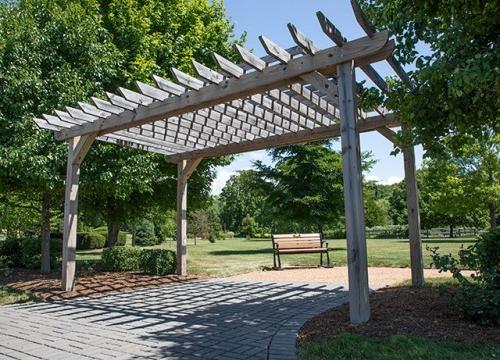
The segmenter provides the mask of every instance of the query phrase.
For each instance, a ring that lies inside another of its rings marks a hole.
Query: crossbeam
[[[190,91],[175,98],[170,98],[153,103],[148,106],[140,106],[134,111],[128,110],[118,115],[112,115],[105,119],[98,119],[94,122],[62,130],[55,135],[57,139],[62,140],[96,132],[100,135],[148,123],[215,105],[283,86],[295,81],[302,75],[314,71],[334,74],[336,65],[344,61],[356,60],[358,65],[384,59],[391,53],[394,47],[394,41],[388,41],[388,32],[384,31],[373,35],[348,42],[342,48],[334,47],[319,51],[314,55],[306,55],[292,60],[286,65],[276,65],[264,68],[261,72],[257,71],[242,75],[240,79],[233,78],[224,80],[221,84],[214,84],[206,86],[196,92]]]

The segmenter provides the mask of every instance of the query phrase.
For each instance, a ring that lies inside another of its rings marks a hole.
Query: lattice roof
[[[235,49],[243,60],[243,64],[236,64],[216,53],[212,56],[220,69],[214,70],[193,60],[193,67],[198,77],[191,76],[174,68],[170,69],[177,83],[154,75],[154,85],[136,81],[137,91],[119,87],[118,94],[106,93],[108,99],[92,98],[93,104],[79,102],[79,108],[68,107],[34,120],[40,128],[53,130],[58,141],[78,136],[87,136],[105,142],[142,149],[165,155],[172,161],[184,159],[217,156],[334,137],[340,134],[338,92],[335,74],[337,65],[352,60],[384,91],[388,91],[385,82],[369,64],[386,58],[400,76],[407,76],[392,56],[394,41],[388,39],[387,31],[377,32],[367,27],[368,36],[348,42],[323,13],[317,13],[322,30],[337,46],[319,50],[313,42],[292,24],[287,25],[297,46],[285,50],[262,35],[260,40],[268,55],[260,58],[238,45]],[[399,122],[384,110],[376,109],[377,115],[370,115],[359,111],[358,130],[362,132],[376,129],[386,136],[389,127],[399,126]],[[358,19],[363,26],[363,19],[358,15]]]

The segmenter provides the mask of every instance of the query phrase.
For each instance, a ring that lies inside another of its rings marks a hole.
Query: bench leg
[[[323,266],[323,254],[321,251],[320,256],[320,266]]]
[[[277,265],[276,262],[276,252],[273,252],[273,266],[275,270],[277,266],[275,265]]]
[[[329,253],[328,251],[326,252],[327,258],[328,267],[332,266],[331,265]]]
[[[278,266],[280,270],[281,268],[281,264],[280,255],[279,251],[277,255],[278,259]]]

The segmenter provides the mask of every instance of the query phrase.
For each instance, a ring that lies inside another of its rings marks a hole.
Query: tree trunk
[[[41,273],[45,274],[49,273],[51,269],[50,262],[50,194],[46,191],[42,196],[41,222],[41,233],[42,237],[41,244]]]
[[[454,225],[450,225],[450,229],[449,236],[450,238],[454,238]]]
[[[118,240],[118,237],[120,225],[119,223],[113,221],[109,221],[107,225],[108,229],[108,234],[107,243],[108,241],[107,247],[111,247],[115,246]]]
[[[494,203],[490,203],[489,205],[488,203],[490,222],[490,226],[492,229],[496,227],[497,226],[496,219],[496,206]]]

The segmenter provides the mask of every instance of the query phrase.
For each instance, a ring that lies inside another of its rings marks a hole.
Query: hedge
[[[84,250],[101,249],[105,247],[106,241],[106,237],[99,233],[95,232],[81,232],[77,234],[77,250]]]
[[[164,275],[174,273],[176,268],[176,256],[174,252],[164,249],[144,249],[128,246],[122,247],[104,248],[102,255],[102,262],[105,269],[109,271],[140,271],[148,274],[159,275]]]
[[[22,239],[14,238],[10,238],[0,242],[0,255],[6,263],[12,266],[19,266],[29,268],[37,268],[41,266],[41,238],[26,238]],[[62,251],[62,239],[54,238],[50,238],[50,260],[52,269],[58,265]]]
[[[162,275],[171,274],[175,272],[176,268],[176,256],[174,252],[169,250],[163,249],[143,249],[139,256],[139,270],[147,274],[158,275]]]
[[[104,249],[102,253],[102,262],[103,266],[106,270],[113,271],[139,271],[139,255],[142,249],[128,246],[120,246],[116,247],[108,248]]]

